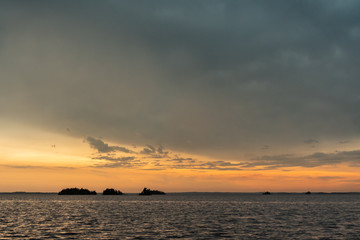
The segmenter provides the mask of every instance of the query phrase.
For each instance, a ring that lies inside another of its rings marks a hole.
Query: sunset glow
[[[1,29],[0,84],[0,192],[26,191],[35,192],[56,192],[65,187],[84,187],[98,191],[111,187],[132,193],[139,192],[143,187],[158,188],[168,192],[307,192],[360,192],[360,185],[359,54],[360,24],[348,20],[354,15],[352,1],[319,4],[309,3],[315,11],[291,7],[297,14],[287,14],[275,6],[245,3],[241,6],[224,1],[191,5],[169,1],[153,4],[149,2],[114,1],[66,2],[30,1],[33,3],[5,1],[1,4],[0,11],[4,22]]]

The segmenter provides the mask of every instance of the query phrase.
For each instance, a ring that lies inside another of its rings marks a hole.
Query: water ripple
[[[25,195],[12,195],[0,194],[0,239],[172,239],[176,238],[187,239],[316,239],[360,239],[360,195],[313,195],[309,196],[297,195],[280,195],[262,196],[251,194],[173,194],[162,196],[151,196],[147,197],[131,195],[121,196],[66,196],[29,194]]]

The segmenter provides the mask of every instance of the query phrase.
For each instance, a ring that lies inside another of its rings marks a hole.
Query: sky
[[[127,192],[140,192],[144,186],[171,192],[204,191],[210,192],[307,191],[360,191],[360,44],[360,1],[324,0],[315,1],[261,0],[227,1],[223,0],[175,1],[160,0],[148,1],[82,0],[76,1],[12,0],[0,2],[0,192],[15,191],[32,191],[55,192],[67,187],[84,187],[98,191],[111,187]]]

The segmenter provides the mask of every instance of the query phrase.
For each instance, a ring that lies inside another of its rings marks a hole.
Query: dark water
[[[163,196],[138,196],[134,195],[116,196],[60,196],[52,194],[0,194],[0,239],[148,239],[172,239],[176,238],[187,239],[360,239],[360,195],[353,194],[327,195],[314,194],[308,195],[295,194],[291,195],[276,194],[272,195],[250,194],[170,194]]]

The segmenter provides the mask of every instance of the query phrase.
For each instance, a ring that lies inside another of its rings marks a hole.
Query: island
[[[304,194],[308,194],[307,195],[312,193],[309,191],[308,191]]]
[[[107,188],[107,189],[103,191],[103,195],[123,195],[123,194],[120,190],[116,190],[112,188]]]
[[[270,195],[271,193],[267,191],[262,193],[264,195]]]
[[[154,195],[152,194],[157,195],[164,195],[165,193],[161,191],[157,190],[151,190],[145,187],[141,193],[138,194],[141,195]]]
[[[62,190],[57,194],[60,195],[95,195],[97,194],[96,191],[89,191],[88,189],[80,188],[81,189],[77,188],[67,188]]]

